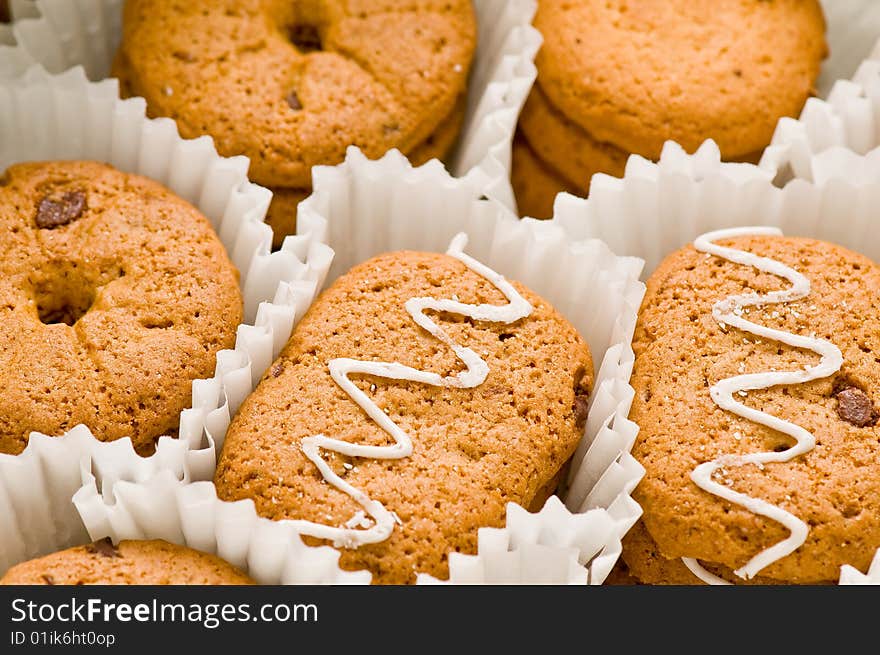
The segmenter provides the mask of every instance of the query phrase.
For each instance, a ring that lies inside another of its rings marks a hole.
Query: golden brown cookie
[[[552,104],[599,141],[655,160],[666,140],[672,139],[691,152],[709,137],[717,141],[725,158],[736,158],[762,149],[769,143],[779,118],[798,115],[811,92],[827,50],[823,12],[818,0],[580,0],[541,0],[534,24],[546,36],[536,61],[541,86]]]
[[[623,177],[629,153],[613,145],[597,141],[586,131],[550,105],[540,86],[536,85],[528,97],[519,120],[520,130],[534,153],[542,161],[555,170],[575,188],[589,189],[591,179],[594,174],[603,173],[617,177]]]
[[[671,585],[702,585],[707,584],[689,570],[680,558],[666,558],[659,551],[658,547],[645,528],[643,522],[639,521],[625,536],[623,542],[623,552],[620,564],[634,584]],[[764,577],[758,576],[750,580],[744,580],[735,575],[732,569],[708,562],[701,562],[702,566],[712,574],[734,584],[753,585],[778,585],[786,583]],[[613,584],[624,584],[620,577]]]
[[[710,388],[723,379],[745,374],[779,371],[807,371],[819,361],[818,355],[717,322],[711,313],[714,304],[732,295],[749,292],[766,293],[791,286],[782,278],[698,252],[691,245],[669,256],[649,279],[634,338],[636,358],[632,381],[636,393],[630,417],[641,426],[633,454],[646,467],[646,476],[633,495],[644,509],[643,524],[660,554],[670,560],[686,556],[734,570],[791,534],[783,525],[700,489],[690,477],[695,468],[724,454],[737,455],[786,451],[794,439],[720,408],[710,396]],[[759,571],[759,576],[790,583],[813,583],[837,579],[843,563],[865,570],[880,544],[880,429],[876,424],[880,390],[880,269],[866,257],[829,243],[794,237],[748,236],[718,243],[782,262],[807,277],[812,287],[806,299],[747,309],[748,320],[775,329],[831,341],[843,354],[842,368],[831,376],[803,383],[737,393],[736,401],[798,425],[815,435],[816,447],[785,462],[726,467],[717,479],[720,485],[779,507],[807,524],[806,542],[789,555]],[[625,553],[632,571],[637,559]]]
[[[473,8],[467,0],[419,0],[371,2],[260,0],[194,0],[185,4],[168,0],[131,0],[126,3],[123,20],[123,38],[113,71],[125,79],[123,90],[146,98],[149,115],[173,117],[184,138],[210,134],[222,155],[248,155],[252,180],[270,188],[306,189],[310,187],[312,165],[341,163],[348,145],[356,145],[372,159],[395,147],[408,154],[428,139],[451,114],[465,87],[475,46],[476,28]]]
[[[563,191],[580,196],[587,196],[588,188],[578,188],[570,184],[559,174],[542,161],[537,156],[521,134],[517,133],[513,143],[511,180],[517,203],[519,216],[543,219],[550,219],[553,215],[553,207],[556,195]]]
[[[292,189],[275,187],[273,191],[273,198],[267,213],[266,221],[273,229],[273,247],[279,248],[286,236],[295,233],[297,205],[311,194],[311,189]],[[431,159],[442,159],[447,155],[457,138],[466,109],[465,96],[462,96],[452,114],[438,127],[437,131],[410,153],[409,160],[415,166],[423,164]]]
[[[159,540],[145,541],[122,541],[116,546],[108,538],[91,544],[72,548],[19,564],[8,570],[0,580],[0,585],[245,585],[256,584],[248,576],[216,556]]]
[[[582,433],[586,402],[593,380],[589,349],[575,330],[548,303],[516,283],[515,287],[533,306],[532,314],[511,324],[465,320],[459,315],[430,313],[454,342],[468,346],[488,363],[488,377],[475,388],[440,387],[367,375],[353,376],[356,386],[413,440],[413,455],[398,460],[346,457],[325,449],[322,456],[336,474],[396,514],[400,522],[385,541],[342,550],[341,565],[348,570],[369,569],[378,583],[411,583],[419,571],[446,578],[449,552],[475,553],[478,527],[503,526],[508,501],[528,507],[569,459]],[[319,434],[357,444],[386,445],[395,443],[332,379],[327,364],[336,357],[392,362],[443,375],[455,375],[463,366],[450,349],[416,325],[403,305],[413,297],[457,298],[461,303],[507,304],[498,289],[451,256],[400,251],[380,256],[355,267],[326,290],[299,324],[287,346],[252,395],[242,405],[229,430],[214,479],[223,500],[253,499],[259,514],[274,519],[303,519],[331,526],[343,526],[359,513],[361,506],[327,482],[302,450],[302,439]]]
[[[242,318],[242,302],[237,273],[208,220],[193,207],[156,182],[93,162],[24,163],[10,167],[0,181],[0,373],[4,382],[0,400],[0,453],[18,454],[26,447],[31,430],[57,436],[79,424],[88,426],[99,440],[110,441],[130,436],[139,454],[150,454],[158,437],[177,430],[180,411],[190,406],[192,380],[212,376],[217,351],[234,345],[236,329]]]

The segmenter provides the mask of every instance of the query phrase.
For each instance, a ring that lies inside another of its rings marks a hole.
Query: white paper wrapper
[[[368,584],[372,578],[369,572],[346,572],[338,567],[340,553],[331,547],[307,547],[288,523],[258,517],[252,501],[224,502],[217,499],[215,487],[211,482],[184,483],[168,471],[161,472],[142,483],[119,481],[112,485],[112,498],[105,498],[110,485],[97,479],[88,468],[83,467],[83,485],[72,499],[85,524],[91,540],[109,537],[115,542],[127,539],[161,539],[216,555],[245,571],[260,584]]]
[[[479,42],[469,83],[468,106],[463,128],[455,151],[449,159],[451,172],[464,179],[475,197],[486,195],[513,209],[515,203],[510,178],[511,143],[520,110],[537,75],[533,61],[542,41],[541,36],[530,24],[537,7],[536,0],[475,0]],[[0,79],[19,76],[34,60],[56,74],[78,65],[83,67],[90,79],[99,80],[109,77],[112,60],[120,41],[123,0],[37,0],[8,31],[5,41],[16,40],[17,48],[3,47],[4,39],[0,32]]]
[[[841,569],[841,574],[839,582],[840,585],[880,585],[880,550],[878,550],[871,564],[867,573],[863,573],[857,569],[848,565],[844,565]]]
[[[80,68],[52,77],[36,66],[18,80],[0,86],[0,171],[18,161],[49,159],[93,159],[108,162],[121,170],[153,177],[198,207],[211,221],[240,273],[247,322],[238,327],[235,349],[219,352],[214,377],[194,382],[192,407],[181,414],[179,439],[161,438],[154,456],[144,459],[135,454],[128,439],[108,444],[98,443],[85,428],[78,428],[63,437],[47,438],[33,437],[22,456],[0,456],[0,572],[13,563],[81,540],[85,533],[69,501],[81,484],[80,467],[82,460],[109,486],[115,479],[144,480],[165,469],[184,480],[210,479],[229,419],[284,344],[325,278],[333,254],[328,247],[300,237],[290,237],[279,252],[270,254],[271,230],[263,221],[271,193],[247,181],[247,159],[218,157],[209,138],[182,141],[172,121],[145,119],[143,100],[118,100],[116,81],[88,82]]]
[[[836,81],[825,100],[814,98],[808,100],[798,120],[783,117],[777,126],[772,143],[762,157],[761,166],[777,175],[781,183],[793,177],[822,184],[833,178],[846,179],[859,184],[868,183],[880,166],[877,149],[880,144],[880,42],[858,68],[851,80],[843,79]]]
[[[625,178],[619,179],[600,175],[594,178],[590,197],[587,201],[562,193],[556,200],[556,216],[576,238],[604,238],[617,252],[646,259],[646,273],[650,274],[664,257],[709,231],[730,227],[760,225],[780,227],[787,235],[815,238],[839,244],[880,262],[880,240],[876,239],[876,209],[880,200],[880,175],[870,183],[849,183],[836,177],[820,185],[797,179],[781,188],[773,184],[773,172],[748,164],[721,163],[719,149],[709,140],[695,154],[689,156],[675,143],[667,143],[658,164],[634,156],[628,163]],[[879,556],[866,577],[851,567],[844,567],[840,581],[880,581],[880,560]]]
[[[467,184],[448,175],[437,161],[415,169],[395,150],[378,161],[369,161],[355,148],[350,148],[345,163],[335,167],[318,167],[313,170],[314,192],[298,209],[298,235],[331,246],[336,254],[329,278],[333,279],[358,263],[384,252],[405,249],[445,252],[452,237],[461,230],[469,234],[467,253],[509,278],[518,280],[548,300],[572,322],[589,344],[597,370],[585,436],[574,457],[563,512],[570,517],[598,507],[619,528],[608,533],[607,543],[580,563],[589,565],[591,580],[602,581],[619,553],[619,537],[636,521],[641,512],[629,495],[644,472],[628,453],[635,440],[637,426],[625,419],[634,393],[628,383],[633,360],[630,343],[644,289],[638,278],[643,261],[615,256],[600,240],[573,240],[560,223],[518,219],[498,202],[474,199]],[[547,532],[565,536],[548,542],[537,539],[511,542],[516,546],[571,547],[576,539],[560,526],[568,525],[551,511],[549,515],[559,529]]]
[[[557,497],[553,495],[539,513],[530,513],[514,503],[508,504],[506,527],[501,529],[484,528],[479,531],[477,555],[450,554],[449,561],[450,573],[449,584],[600,584],[605,578],[619,555],[619,549],[609,548],[609,544],[617,544],[630,526],[624,521],[614,519],[609,511],[598,509],[572,514]],[[440,580],[428,575],[419,575],[418,584],[442,584]]]
[[[350,148],[345,163],[335,167],[318,167],[314,173],[315,193],[299,207],[298,236],[313,248],[330,245],[337,253],[328,280],[376,254],[402,249],[445,252],[453,235],[463,230],[469,235],[468,254],[542,295],[568,318],[589,343],[598,370],[583,442],[574,457],[566,505],[554,498],[537,515],[510,504],[505,529],[480,531],[478,556],[451,556],[452,583],[602,583],[620,554],[622,537],[642,513],[630,494],[645,470],[629,454],[636,435],[636,426],[625,418],[634,393],[628,383],[633,360],[630,343],[644,287],[638,280],[643,261],[615,256],[600,240],[572,240],[560,224],[518,219],[497,201],[475,200],[465,182],[452,178],[437,161],[415,169],[395,150],[378,161],[369,161],[355,148]],[[152,488],[171,483],[148,480],[139,484],[102,482],[101,488],[87,473],[76,501],[91,536],[122,538],[151,534],[182,543],[178,528],[166,526],[168,502]],[[248,502],[248,521],[255,520]],[[239,551],[233,563],[244,561]],[[423,575],[421,582],[437,582]],[[161,477],[174,480],[166,471]]]

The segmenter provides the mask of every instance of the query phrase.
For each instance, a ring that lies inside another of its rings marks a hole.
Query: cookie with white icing
[[[759,227],[703,236],[695,244],[670,255],[650,278],[634,339],[636,358],[632,384],[636,391],[631,416],[641,427],[633,453],[648,471],[634,495],[644,508],[644,528],[654,548],[634,547],[632,538],[623,555],[631,572],[646,571],[646,551],[666,560],[679,560],[708,582],[712,570],[791,583],[812,583],[836,580],[844,563],[865,570],[880,543],[880,429],[877,425],[880,375],[880,269],[867,258],[835,245],[811,239],[786,237]]]
[[[226,500],[252,499],[263,517],[292,520],[309,543],[335,544],[342,552],[341,565],[348,569],[370,569],[378,583],[411,583],[419,572],[445,578],[449,552],[475,553],[478,528],[502,526],[508,501],[528,507],[546,494],[546,487],[570,458],[581,436],[593,374],[589,349],[573,327],[547,302],[517,283],[510,283],[461,252],[463,241],[457,240],[447,255],[401,251],[370,259],[341,277],[316,301],[254,393],[243,404],[229,430],[215,477],[219,496]]]

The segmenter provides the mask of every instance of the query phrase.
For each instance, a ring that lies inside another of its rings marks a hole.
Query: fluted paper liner
[[[108,488],[106,481],[101,485],[88,468],[83,467],[84,486],[72,498],[93,540],[109,536],[115,542],[127,539],[162,539],[216,555],[247,572],[260,584],[367,584],[372,579],[369,572],[346,572],[338,567],[340,553],[331,547],[307,547],[288,522],[258,518],[252,501],[225,502],[218,500],[213,483],[201,481],[188,484],[179,480],[169,471],[162,471],[141,484],[121,480],[112,486],[112,503],[108,504],[98,487],[103,486],[105,495]]]
[[[395,150],[378,161],[369,161],[355,148],[351,148],[343,165],[314,169],[315,193],[300,206],[297,235],[312,247],[331,246],[336,252],[329,280],[376,254],[402,249],[445,252],[452,237],[461,230],[469,235],[468,254],[542,295],[566,316],[588,342],[598,369],[583,442],[575,455],[565,505],[557,499],[549,502],[541,513],[533,515],[514,505],[509,506],[506,529],[481,531],[479,554],[473,559],[451,555],[452,582],[602,582],[619,556],[621,538],[642,513],[630,494],[644,470],[629,454],[637,428],[626,417],[633,394],[628,382],[633,360],[630,343],[644,287],[637,279],[643,263],[638,259],[617,257],[599,240],[572,241],[561,226],[550,222],[519,221],[502,204],[489,200],[474,200],[466,184],[449,176],[437,161],[415,169]],[[150,489],[150,481],[138,485],[120,481],[110,490],[104,481],[103,498],[94,481],[89,479],[77,498],[89,497],[88,508],[77,501],[92,537],[121,537],[160,533],[176,539],[180,536],[161,527],[171,505]],[[131,502],[119,503],[123,493],[142,499],[136,517]],[[255,520],[249,503],[248,520]]]
[[[333,248],[335,255],[329,278],[334,279],[353,266],[380,253],[404,249],[445,252],[452,237],[459,232],[468,233],[467,253],[510,279],[518,280],[553,304],[573,324],[589,344],[597,370],[584,437],[574,456],[563,511],[570,518],[593,508],[624,528],[610,532],[600,548],[579,564],[587,564],[593,578],[600,582],[607,575],[605,554],[614,562],[621,534],[637,520],[641,510],[629,497],[643,470],[628,454],[638,430],[626,417],[634,393],[628,383],[633,361],[631,339],[644,288],[638,279],[643,263],[638,259],[617,257],[600,240],[575,240],[557,223],[518,219],[499,203],[491,200],[474,200],[466,184],[449,176],[436,161],[415,169],[395,150],[376,162],[368,160],[355,148],[351,148],[343,165],[314,168],[314,194],[299,206],[298,235]],[[516,541],[514,551],[528,545],[569,548],[574,539],[560,526],[559,537],[546,542],[537,539]],[[553,525],[570,525],[561,519]]]
[[[115,79],[91,84],[79,68],[54,77],[36,66],[18,80],[0,85],[0,171],[19,161],[54,159],[92,159],[105,161],[122,170],[152,177],[198,207],[211,221],[239,271],[247,321],[238,327],[235,349],[218,352],[214,377],[193,382],[192,406],[180,415],[179,439],[160,438],[155,455],[143,459],[133,451],[129,438],[103,445],[84,426],[59,437],[32,436],[26,450],[19,456],[0,455],[0,571],[19,561],[82,541],[86,533],[69,500],[81,484],[80,463],[99,475],[109,489],[116,479],[145,480],[165,469],[183,480],[211,479],[217,453],[232,414],[286,342],[293,327],[322,285],[333,254],[328,247],[301,237],[290,237],[279,252],[270,254],[271,230],[263,221],[271,193],[246,179],[247,159],[218,157],[209,138],[182,140],[170,119],[147,120],[142,99],[119,101]]]
[[[846,180],[851,184],[870,185],[880,172],[880,57],[880,41],[869,56],[860,66],[851,80],[838,80],[833,86],[827,99],[809,98],[798,119],[784,118],[779,121],[772,142],[761,159],[761,167],[773,173],[781,183],[793,178],[806,180],[822,185],[833,179]]]
[[[542,41],[540,34],[530,25],[537,7],[536,0],[474,0],[478,29],[478,45],[469,82],[467,113],[455,152],[449,159],[450,170],[465,181],[474,197],[491,197],[511,208],[516,207],[510,182],[511,144],[519,113],[537,75],[533,61]],[[38,62],[55,74],[74,66],[82,66],[91,79],[100,80],[109,77],[112,60],[120,41],[123,0],[39,0],[27,7],[18,0],[12,0],[23,5],[16,15],[19,19],[7,30],[5,40],[0,32],[0,80],[21,75],[30,63]],[[7,43],[18,42],[16,47],[2,46]]]
[[[561,193],[556,200],[556,216],[576,238],[603,238],[619,253],[644,258],[647,263],[645,270],[649,275],[665,256],[691,242],[701,234],[718,229],[754,225],[779,227],[786,235],[816,238],[838,244],[880,262],[880,240],[875,238],[877,216],[876,209],[880,201],[880,176],[867,180],[848,182],[836,176],[818,185],[798,178],[781,187],[774,183],[774,172],[754,165],[722,163],[719,150],[713,142],[708,141],[690,156],[679,145],[667,143],[658,164],[634,156],[629,160],[624,178],[619,179],[601,175],[593,178],[590,197],[585,200]],[[841,582],[860,583],[880,580],[880,559],[879,555],[867,576],[848,566],[843,567]]]
[[[840,585],[880,585],[880,550],[878,550],[871,564],[867,573],[863,573],[857,569],[848,565],[844,565],[841,570],[841,574],[839,582]]]

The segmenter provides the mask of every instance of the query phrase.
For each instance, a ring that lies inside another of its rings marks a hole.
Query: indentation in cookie
[[[38,227],[42,229],[52,229],[66,225],[80,218],[87,208],[86,194],[81,191],[66,191],[58,195],[48,194],[41,199],[37,206],[35,221]]]
[[[35,272],[29,280],[31,295],[34,301],[41,322],[48,325],[55,324],[65,324],[71,327],[90,310],[94,303],[99,289],[114,280],[124,276],[124,270],[113,265],[95,274],[89,273],[75,262],[63,261],[52,261],[40,271]]]
[[[323,50],[323,46],[321,36],[316,26],[303,23],[291,25],[288,29],[288,37],[292,44],[302,53],[308,53]]]

